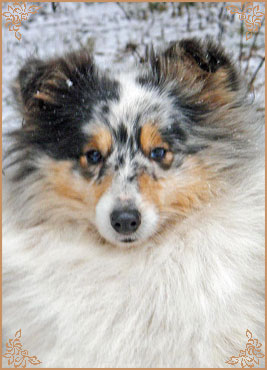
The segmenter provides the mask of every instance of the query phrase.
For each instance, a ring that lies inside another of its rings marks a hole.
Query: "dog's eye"
[[[156,161],[160,161],[164,158],[166,154],[166,150],[164,148],[158,147],[156,148],[155,148],[151,151],[150,155],[151,159],[155,160]]]
[[[102,158],[102,156],[100,152],[96,150],[91,150],[86,153],[86,157],[89,164],[91,164],[95,165],[101,162]]]

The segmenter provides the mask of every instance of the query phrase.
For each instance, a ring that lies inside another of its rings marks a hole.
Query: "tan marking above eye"
[[[157,128],[154,124],[150,123],[146,123],[141,129],[140,142],[143,152],[147,155],[149,155],[152,149],[157,147],[161,147],[165,149],[169,149],[168,144],[163,141],[159,132]]]
[[[146,123],[141,129],[140,142],[143,152],[148,156],[150,156],[151,151],[156,148],[163,148],[167,151],[165,156],[163,160],[161,162],[162,164],[167,166],[171,164],[173,160],[173,154],[169,149],[169,145],[165,142],[163,141],[161,136],[157,128],[154,124],[150,123]]]
[[[111,134],[108,129],[104,128],[98,128],[94,133],[90,139],[90,140],[85,146],[83,149],[84,156],[83,154],[80,158],[80,163],[82,167],[88,166],[87,165],[87,160],[85,155],[88,151],[92,150],[96,150],[100,152],[101,153],[103,157],[107,156],[111,150],[112,144],[112,138]]]

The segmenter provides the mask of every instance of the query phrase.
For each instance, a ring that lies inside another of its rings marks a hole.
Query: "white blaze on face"
[[[110,187],[102,196],[97,203],[95,215],[95,225],[99,232],[105,239],[113,244],[123,246],[130,246],[134,244],[141,243],[154,235],[157,231],[159,223],[159,213],[155,205],[144,198],[138,190],[138,178],[130,183],[129,179],[133,174],[133,159],[130,154],[130,148],[127,147],[128,143],[122,144],[120,142],[118,147],[115,140],[112,154],[110,155],[109,162],[110,166],[115,166],[118,154],[117,150],[120,150],[119,154],[123,159],[123,163],[116,172]],[[107,117],[110,126],[116,131],[121,123],[125,126],[129,135],[136,135],[134,132],[134,123],[137,116],[141,116],[139,124],[141,128],[148,120],[157,121],[168,122],[169,100],[163,101],[163,96],[160,96],[156,90],[144,88],[136,82],[136,75],[132,75],[122,74],[117,77],[120,83],[120,97],[119,101],[110,102]],[[114,210],[127,209],[136,209],[141,214],[141,223],[137,230],[130,234],[124,235],[118,232],[112,227],[111,220],[111,215]],[[147,160],[143,158],[143,154],[140,150],[140,153],[136,153],[137,164],[141,166],[145,164]],[[151,109],[152,105],[157,105],[158,109]],[[134,242],[122,242],[130,239]],[[133,136],[134,140],[137,138]]]
[[[159,220],[159,216],[157,211],[153,204],[149,203],[142,198],[141,194],[137,191],[136,186],[130,184],[126,185],[126,183],[121,181],[121,177],[119,176],[113,181],[112,185],[100,199],[96,206],[95,221],[95,225],[99,232],[105,239],[113,244],[121,246],[130,246],[134,244],[138,244],[155,234]],[[136,231],[129,235],[124,235],[117,232],[111,225],[111,213],[115,210],[123,207],[127,207],[127,205],[138,210],[141,216],[141,223]],[[126,239],[130,239],[134,241],[130,243],[122,242]]]

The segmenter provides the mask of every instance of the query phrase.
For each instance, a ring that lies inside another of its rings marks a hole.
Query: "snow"
[[[66,82],[67,86],[70,87],[74,84],[73,83],[71,80],[67,79]]]
[[[138,62],[144,53],[146,45],[153,43],[156,48],[164,48],[168,42],[187,37],[195,36],[199,37],[212,36],[217,40],[220,36],[220,31],[223,26],[222,43],[237,61],[240,50],[240,32],[241,22],[237,15],[233,16],[223,7],[232,3],[190,3],[189,10],[189,24],[187,8],[183,3],[87,3],[65,2],[57,4],[56,13],[52,8],[51,3],[27,3],[28,6],[39,4],[42,8],[23,22],[20,31],[22,35],[21,41],[17,40],[14,35],[5,25],[5,17],[2,22],[3,36],[2,50],[3,60],[3,87],[2,91],[3,107],[3,131],[6,132],[21,124],[21,118],[15,113],[10,86],[26,58],[33,55],[43,58],[61,54],[67,51],[74,50],[84,45],[94,53],[96,63],[102,68],[110,69],[114,66],[119,70],[126,67],[132,62]],[[245,76],[249,82],[264,54],[265,48],[264,39],[265,25],[262,25],[257,38],[256,47],[249,62],[249,68]],[[255,98],[259,105],[259,114],[264,115],[265,98],[264,93],[265,76],[264,64],[257,76],[254,84]],[[244,71],[247,64],[247,58],[254,38],[247,41],[243,33],[243,56],[240,68]],[[260,6],[260,11],[265,12],[265,3],[253,3]],[[7,11],[8,3],[2,3],[3,12]],[[66,80],[68,87],[72,85],[72,81]],[[219,14],[223,10],[222,16],[219,20]],[[182,12],[179,16],[179,5]]]

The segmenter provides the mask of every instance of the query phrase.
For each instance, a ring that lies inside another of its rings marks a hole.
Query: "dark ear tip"
[[[207,37],[204,41],[200,39],[196,38],[190,38],[181,40],[176,42],[172,42],[163,54],[163,57],[171,59],[179,58],[185,56],[192,60],[194,60],[202,70],[207,72],[214,73],[220,68],[224,66],[228,66],[232,65],[232,62],[230,56],[228,56],[223,47],[217,44],[211,37]]]
[[[45,64],[41,60],[34,58],[27,60],[23,67],[20,70],[17,77],[13,82],[11,87],[14,96],[17,102],[24,105],[28,98],[31,94],[35,87],[35,83],[37,78],[42,74],[44,70],[43,65]]]
[[[40,69],[42,67],[43,63],[41,60],[37,59],[31,59],[27,61],[19,72],[17,79],[21,87],[22,88],[26,86],[29,82],[33,80],[36,74]]]
[[[31,115],[36,116],[38,112],[49,109],[53,106],[58,105],[63,105],[66,100],[75,89],[80,89],[82,85],[90,84],[94,83],[95,70],[92,57],[90,51],[86,48],[81,48],[76,51],[70,51],[64,55],[59,57],[50,58],[42,60],[32,57],[25,61],[24,65],[20,70],[15,81],[13,82],[12,87],[14,99],[22,113],[29,118]],[[67,82],[69,79],[72,83],[72,89],[70,90]]]
[[[76,51],[71,51],[66,54],[62,57],[45,60],[43,61],[39,59],[35,58],[31,58],[27,60],[17,76],[16,83],[19,84],[21,91],[29,90],[29,91],[33,90],[33,86],[37,87],[36,84],[43,80],[46,75],[50,73],[56,69],[70,69],[77,68],[79,69],[85,66],[89,67],[90,66],[92,70],[94,66],[92,56],[88,49],[82,48]]]
[[[224,66],[228,67],[232,64],[231,59],[227,54],[222,46],[216,43],[211,37],[208,37],[203,41],[197,38],[185,39],[180,41],[179,44],[180,47],[185,53],[196,61],[200,68],[207,72],[215,73],[219,68]]]

